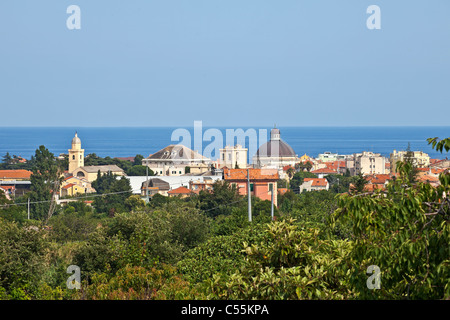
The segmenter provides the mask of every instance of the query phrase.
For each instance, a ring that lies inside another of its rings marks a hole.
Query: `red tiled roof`
[[[340,169],[346,168],[346,165],[345,161],[341,160],[340,161],[326,162],[325,165],[326,165],[328,169],[332,169],[337,170],[335,169],[342,168]]]
[[[312,186],[319,186],[326,187],[328,183],[327,179],[323,178],[306,178],[305,177],[304,182],[312,181]]]
[[[364,178],[367,180],[371,183],[374,184],[385,184],[386,182],[387,181],[392,179],[391,175],[387,174],[377,174],[373,175],[368,175]]]
[[[385,188],[385,187],[379,184],[375,184],[369,183],[364,186],[364,191],[367,192],[372,192],[376,190],[384,190]],[[350,191],[354,186],[355,185],[351,183],[349,186]]]
[[[193,193],[193,191],[183,186],[181,186],[177,188],[172,190],[168,191],[168,194],[189,194]]]
[[[75,184],[71,184],[73,183],[66,185],[62,187],[62,189],[66,189],[66,190],[74,186],[75,186]]]
[[[430,159],[430,164],[434,164],[442,161],[444,160],[438,159]]]
[[[444,169],[431,169],[431,173],[434,174],[438,174],[446,170]],[[426,172],[430,172],[430,168],[417,168],[416,167],[417,171]]]
[[[0,179],[29,179],[32,173],[31,171],[20,169],[22,170],[0,170]]]
[[[315,170],[311,171],[311,173],[323,173],[334,174],[338,172],[334,169],[326,168],[322,168]]]
[[[279,180],[278,170],[274,169],[249,169],[250,179],[251,181],[260,180]],[[224,169],[224,180],[247,180],[247,169]]]
[[[432,176],[428,175],[424,175],[418,178],[418,179],[424,182],[439,182],[439,178]]]
[[[0,186],[1,189],[6,190],[14,190],[15,188],[15,186]]]

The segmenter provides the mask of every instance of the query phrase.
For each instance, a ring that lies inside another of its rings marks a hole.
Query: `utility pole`
[[[148,189],[149,185],[148,180],[148,165],[146,165],[146,195],[147,203],[149,203],[149,198]]]
[[[250,178],[249,170],[247,167],[247,174],[248,192],[248,214],[249,222],[253,221],[252,220],[251,203],[251,195]]]
[[[274,187],[272,183],[271,188],[272,186],[271,191],[271,216],[273,222],[274,219]]]
[[[28,198],[28,199],[27,203],[28,201],[27,208],[28,208],[27,213],[28,220],[30,220],[30,198]]]

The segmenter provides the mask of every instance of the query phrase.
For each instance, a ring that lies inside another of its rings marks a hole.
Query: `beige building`
[[[310,192],[311,191],[329,190],[329,184],[326,178],[305,178],[304,181],[300,187],[300,194],[304,191]]]
[[[430,164],[430,159],[429,155],[421,151],[411,151],[411,158],[413,165],[420,168],[424,168],[429,166]],[[403,162],[405,160],[405,156],[407,156],[408,151],[399,151],[393,150],[393,153],[390,154],[390,164],[391,172],[395,173],[396,171],[396,163],[399,161]]]
[[[346,160],[346,167],[350,172],[352,176],[358,175],[360,172],[364,175],[373,174],[385,174],[386,170],[386,158],[377,153],[374,153],[369,151],[365,151],[361,153],[354,154]]]
[[[97,175],[100,170],[100,174],[105,174],[111,171],[112,174],[121,176],[125,175],[122,169],[115,165],[89,166],[84,166],[84,149],[81,148],[81,141],[76,132],[74,139],[73,137],[72,142],[72,148],[68,150],[69,152],[69,161],[68,176],[73,176],[79,179],[84,179],[91,182],[97,179]]]
[[[170,184],[167,182],[158,178],[153,178],[143,182],[141,186],[141,194],[142,196],[146,196],[148,192],[148,196],[151,197],[156,194],[160,194],[166,196],[168,196],[168,191],[170,191]]]
[[[81,179],[83,178],[88,181],[92,182],[97,179],[98,172],[100,172],[102,175],[107,173],[110,172],[114,175],[123,176],[125,175],[123,169],[122,169],[116,165],[104,165],[100,166],[85,166],[78,168],[73,172],[73,176],[74,176]]]
[[[162,149],[146,158],[142,160],[142,165],[148,166],[156,175],[163,176],[177,176],[184,175],[186,166],[191,168],[191,173],[202,173],[207,172],[210,168],[211,160],[192,150],[182,145],[170,145]]]
[[[83,178],[79,178],[72,176],[68,176],[70,177],[65,178],[62,183],[61,185],[60,194],[61,197],[68,196],[74,196],[78,194],[84,194],[91,193],[95,192],[95,189],[93,189],[91,183],[87,180]]]
[[[242,145],[236,144],[238,145],[232,146],[227,145],[224,149],[220,149],[220,155],[218,163],[219,163],[219,168],[225,167],[234,169],[237,168],[247,168],[248,149],[241,146]]]

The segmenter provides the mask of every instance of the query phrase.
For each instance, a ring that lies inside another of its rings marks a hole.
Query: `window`
[[[269,191],[273,191],[273,183],[269,183],[268,186],[269,188],[268,189]]]
[[[75,160],[75,155],[74,156],[73,154],[72,159]]]
[[[254,190],[254,184],[252,183],[250,183],[250,191],[253,192]]]

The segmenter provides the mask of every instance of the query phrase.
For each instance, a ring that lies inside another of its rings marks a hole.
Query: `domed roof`
[[[270,140],[261,146],[256,153],[256,157],[296,157],[295,153],[291,146],[285,142],[280,138],[281,134],[280,130],[274,127],[271,131]]]
[[[81,141],[78,137],[76,132],[74,139],[73,137],[72,141],[72,145],[75,144],[81,144]]]
[[[256,153],[257,158],[258,157],[294,157],[296,156],[294,151],[291,146],[282,140],[270,140],[262,145],[258,150]]]

